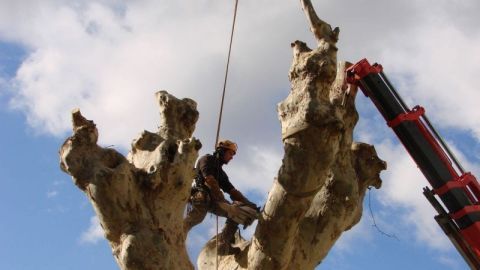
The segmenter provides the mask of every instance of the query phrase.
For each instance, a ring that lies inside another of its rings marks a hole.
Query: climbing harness
[[[238,4],[238,0],[235,0],[235,4],[233,17],[233,21],[231,31],[227,61],[226,65],[224,81],[222,94],[218,121],[217,128],[216,137],[214,146],[216,146],[219,140],[219,136],[221,127],[221,122],[222,118],[224,101],[226,89],[228,75],[229,67],[233,38],[235,27],[237,11]],[[217,214],[216,216],[216,241],[215,239],[216,245],[216,269],[218,270],[218,250],[219,242],[218,244],[219,224],[219,219]]]

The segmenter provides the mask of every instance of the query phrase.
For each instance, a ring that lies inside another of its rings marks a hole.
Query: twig
[[[376,223],[375,216],[374,218],[373,212],[371,206],[371,187],[369,187],[368,189],[369,191],[369,197],[368,195],[369,200],[368,203],[371,219],[372,217],[373,225],[371,226],[375,227],[378,232],[385,236],[390,237],[388,238],[393,238],[399,241],[399,238],[394,234],[389,234],[380,229]]]

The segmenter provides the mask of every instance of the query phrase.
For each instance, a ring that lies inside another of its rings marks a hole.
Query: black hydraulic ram
[[[404,102],[383,72],[382,66],[378,64],[371,65],[364,59],[347,69],[347,79],[350,84],[358,85],[366,96],[370,98],[405,147],[433,188],[432,192],[425,191],[425,195],[442,217],[437,220],[469,265],[475,269],[480,269],[480,186],[475,178],[470,172],[466,172],[426,117],[424,108],[416,106],[411,110]],[[447,209],[446,212],[434,195],[439,197]],[[450,228],[447,233],[446,227]]]

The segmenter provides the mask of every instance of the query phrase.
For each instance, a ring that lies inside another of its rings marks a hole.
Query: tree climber
[[[248,226],[256,219],[258,212],[257,206],[247,198],[231,184],[227,175],[222,168],[223,164],[228,164],[235,154],[237,150],[237,145],[233,142],[228,140],[224,140],[219,142],[213,155],[208,154],[200,158],[197,163],[196,170],[196,177],[192,185],[191,196],[189,200],[190,206],[184,221],[184,229],[186,233],[194,226],[202,222],[208,211],[219,216],[227,217],[226,223],[222,231],[219,235],[218,251],[219,255],[224,255],[239,254],[240,248],[230,246],[234,241],[234,235],[238,228],[238,223]],[[225,199],[223,192],[227,192],[234,203],[231,203]]]

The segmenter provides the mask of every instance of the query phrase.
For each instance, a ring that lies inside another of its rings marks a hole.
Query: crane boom
[[[480,269],[480,186],[473,174],[464,171],[464,169],[427,118],[424,108],[418,105],[411,109],[407,106],[383,72],[382,66],[378,64],[371,65],[365,58],[347,69],[347,81],[351,84],[358,85],[364,94],[370,98],[404,146],[434,190],[427,187],[424,190],[424,194],[439,214],[434,218],[472,269]]]

